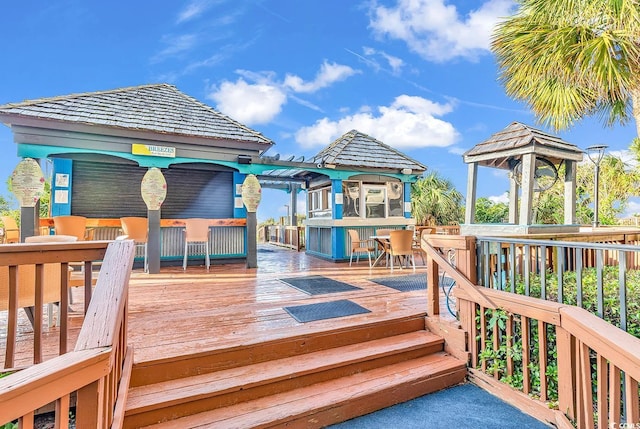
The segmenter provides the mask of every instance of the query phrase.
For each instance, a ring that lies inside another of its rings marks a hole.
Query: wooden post
[[[255,211],[247,211],[247,251],[246,268],[257,268],[257,219]]]
[[[21,215],[20,224],[20,241],[24,242],[26,237],[34,236],[35,235],[39,235],[39,230],[35,223],[37,222],[36,209],[38,207],[26,207],[22,206],[20,210]]]
[[[575,350],[574,341],[570,333],[558,326],[556,328],[556,335],[558,362],[558,394],[559,410],[564,413],[571,419],[575,419],[576,415],[576,394],[574,373],[575,367],[575,358],[574,354]]]
[[[435,316],[440,314],[439,289],[439,280],[438,265],[428,251],[426,255],[427,275],[427,314],[430,316]]]
[[[81,428],[95,428],[99,427],[104,413],[104,386],[105,380],[102,378],[78,390],[77,395],[76,418],[76,427]]]
[[[161,235],[160,226],[160,210],[148,210],[148,241],[147,245],[148,247],[147,251],[148,267],[149,274],[156,274],[160,272],[160,258],[161,253],[160,248],[160,239]]]
[[[576,224],[576,170],[575,161],[565,160],[564,196],[564,224]]]
[[[533,207],[532,208],[533,200],[533,194],[536,157],[536,155],[529,153],[522,156],[522,177],[521,181],[522,185],[522,194],[520,207],[519,220],[519,225],[529,225],[532,223]]]
[[[474,162],[468,164],[467,194],[466,197],[465,224],[471,224],[475,222],[476,188],[477,190],[477,164]]]

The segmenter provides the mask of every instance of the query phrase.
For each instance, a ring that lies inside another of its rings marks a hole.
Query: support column
[[[465,224],[471,224],[475,222],[475,209],[476,201],[477,179],[477,163],[472,162],[468,164],[468,171],[467,192],[466,199],[465,220]]]
[[[37,214],[37,204],[36,206],[26,207],[20,207],[20,214],[21,215],[20,222],[20,242],[24,242],[26,237],[34,236],[35,235],[39,235],[39,230],[38,225],[35,224],[39,222]]]
[[[510,179],[509,202],[509,215],[508,222],[512,224],[516,224],[518,220],[518,198],[519,188],[518,184],[512,173]]]
[[[565,160],[564,196],[564,224],[573,225],[577,223],[576,206],[576,165],[575,161]]]
[[[519,225],[531,225],[532,221],[533,207],[533,195],[535,166],[536,156],[533,154],[525,154],[522,159],[522,177],[521,181],[522,185],[522,193],[519,217]]]
[[[148,231],[147,254],[148,272],[151,274],[156,274],[160,272],[161,249],[160,238],[161,237],[160,222],[161,217],[160,210],[148,210],[147,214],[148,220]]]
[[[297,200],[298,184],[291,184],[290,187],[291,191],[290,200],[290,220],[289,218],[290,225],[296,227],[297,225]]]

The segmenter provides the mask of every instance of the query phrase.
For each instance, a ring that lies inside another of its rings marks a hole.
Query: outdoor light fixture
[[[599,226],[599,219],[598,215],[599,209],[599,166],[604,156],[605,150],[609,147],[606,145],[593,145],[586,148],[586,151],[589,158],[594,164],[595,169],[594,172],[594,210],[593,223],[592,225],[594,229]]]
[[[409,175],[412,174],[412,169],[408,168],[404,168],[401,170],[401,174]]]

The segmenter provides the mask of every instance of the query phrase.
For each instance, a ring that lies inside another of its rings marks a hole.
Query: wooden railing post
[[[92,383],[78,390],[77,395],[76,418],[76,427],[81,428],[95,428],[100,427],[104,412],[103,408],[104,400],[104,378]]]
[[[575,381],[575,347],[574,340],[571,334],[560,326],[556,326],[556,330],[558,375],[558,395],[559,409],[571,419],[575,419],[576,396]]]
[[[464,248],[457,250],[456,259],[456,266],[458,270],[468,278],[471,283],[477,284],[477,274],[476,251],[476,240],[475,236],[464,236],[465,243]]]
[[[427,276],[427,314],[430,316],[435,316],[440,314],[439,289],[439,268],[437,263],[429,253],[426,254]]]

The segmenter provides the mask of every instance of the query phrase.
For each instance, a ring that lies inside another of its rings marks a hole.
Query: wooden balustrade
[[[76,428],[112,428],[122,427],[126,397],[132,364],[132,349],[127,343],[127,316],[128,286],[135,250],[135,244],[129,240],[110,242],[106,250],[102,249],[103,261],[94,292],[86,312],[83,324],[73,351],[32,366],[0,379],[0,424],[18,419],[20,427],[34,427],[35,411],[51,403],[55,405],[55,428],[67,428],[69,424],[68,415],[75,399]],[[71,243],[57,246],[72,246],[60,251],[67,252],[74,261],[84,259],[80,256],[92,253],[87,243]],[[46,256],[42,262],[48,262],[56,259],[51,248],[46,248]],[[23,252],[37,252],[33,244]],[[99,242],[90,242],[100,249]],[[9,259],[10,263],[16,263],[16,259]],[[67,256],[59,257],[65,261]]]
[[[439,268],[456,281],[455,295],[461,328],[467,332],[471,380],[508,400],[518,407],[559,427],[593,428],[620,427],[620,423],[640,424],[638,381],[640,377],[640,340],[583,309],[577,307],[477,286],[463,273],[474,266],[475,244],[473,238],[455,239],[444,242],[438,237],[426,236],[420,244],[427,255],[429,271],[429,284],[437,285],[437,275]],[[455,248],[469,259],[455,267],[450,264],[438,248]],[[429,315],[438,314],[439,300],[433,292],[429,297]],[[519,391],[508,387],[502,381],[509,381],[511,386],[519,386]],[[557,409],[549,409],[555,403]]]
[[[2,280],[0,287],[0,310],[8,311],[4,368],[12,368],[14,363],[18,325],[18,311],[24,307],[33,317],[33,363],[40,363],[43,359],[43,304],[57,300],[59,316],[59,350],[56,354],[63,354],[67,352],[69,332],[69,288],[73,284],[91,285],[92,263],[103,259],[109,241],[93,241],[89,242],[14,244],[0,246],[0,273]],[[81,263],[84,267],[84,273],[75,273],[84,276],[84,280],[72,280],[69,268],[69,263]],[[91,300],[92,287],[84,287],[85,311]],[[4,273],[8,274],[5,278]]]
[[[286,247],[299,251],[305,247],[305,228],[303,227],[276,225],[269,225],[265,227],[266,239],[268,243]]]

